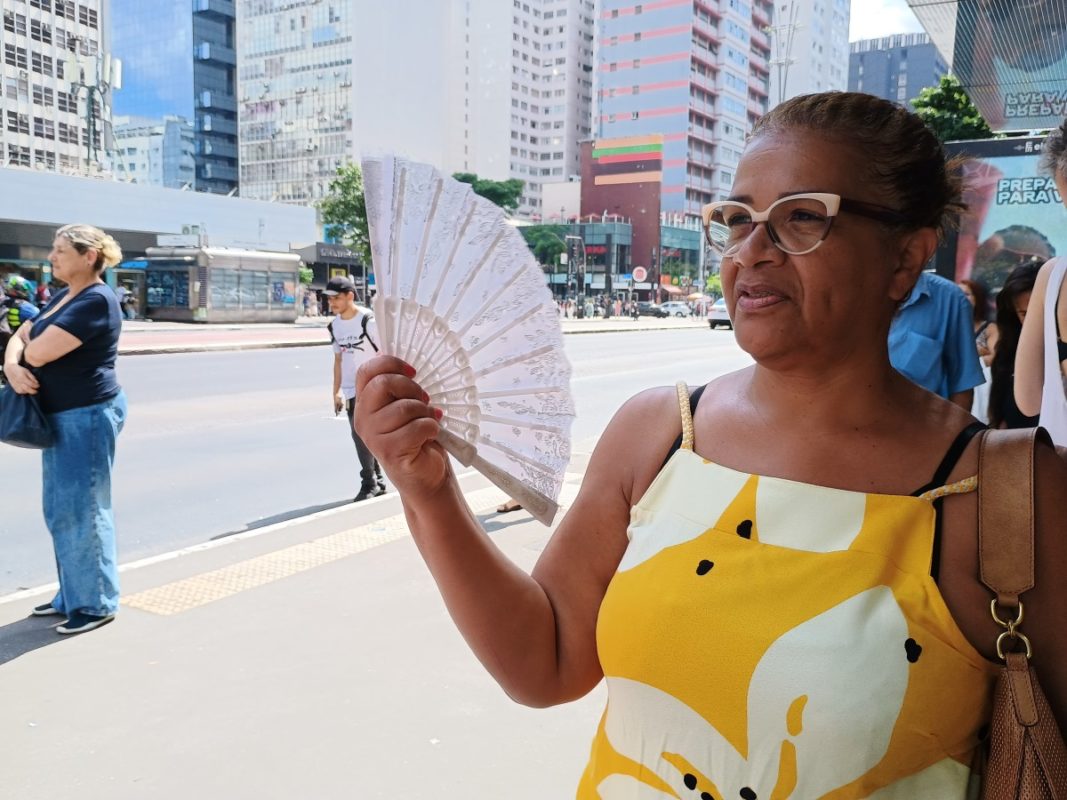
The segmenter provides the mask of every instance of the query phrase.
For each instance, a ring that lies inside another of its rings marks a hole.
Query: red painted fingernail
[[[415,377],[417,371],[410,364],[403,364],[403,369],[404,373],[409,377]]]
[[[424,391],[423,392],[423,396],[422,398],[424,403],[429,403],[430,398],[429,394]]]
[[[439,408],[434,408],[433,411],[434,418],[439,421],[443,418],[444,414],[443,410]]]

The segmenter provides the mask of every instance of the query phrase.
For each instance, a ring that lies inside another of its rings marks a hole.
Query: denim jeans
[[[111,495],[111,480],[116,441],[126,419],[127,405],[125,395],[121,392],[105,402],[48,415],[56,433],[56,444],[42,451],[43,471],[43,505],[45,521],[53,540],[60,589],[51,604],[68,617],[74,611],[97,616],[111,615],[117,611],[119,600],[116,542]]]

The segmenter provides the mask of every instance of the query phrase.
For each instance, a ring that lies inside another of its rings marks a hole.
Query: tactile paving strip
[[[159,615],[175,615],[370,549],[410,535],[404,515],[399,514],[357,528],[286,548],[219,569],[127,596],[122,601],[123,605]],[[466,495],[467,502],[476,513],[482,513],[506,499],[499,489],[487,488]],[[577,483],[569,481],[564,485],[560,503],[570,505],[576,492]]]

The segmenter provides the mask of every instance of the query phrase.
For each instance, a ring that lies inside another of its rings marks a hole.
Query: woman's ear
[[[900,250],[898,259],[891,278],[890,289],[890,298],[899,304],[906,298],[937,249],[938,237],[936,230],[932,228],[922,228],[904,235],[899,244]]]

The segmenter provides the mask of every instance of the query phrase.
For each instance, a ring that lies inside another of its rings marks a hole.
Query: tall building
[[[0,118],[0,164],[74,173],[98,172],[104,160],[110,135],[112,75],[106,24],[109,0],[0,0],[3,17],[3,63],[0,69]]]
[[[593,81],[595,14],[593,0],[454,0],[426,3],[415,21],[395,14],[387,4],[361,0],[357,16],[354,106],[356,154],[389,149],[439,166],[448,172],[470,172],[492,180],[521,179],[525,185],[516,217],[535,220],[550,217],[555,209],[545,209],[541,186],[579,174],[581,168],[579,142],[592,136]]]
[[[417,15],[401,4],[337,0],[329,4],[307,0],[273,4],[243,0],[238,4],[242,191],[290,202],[312,202],[324,193],[337,166],[364,153],[391,152],[432,164],[448,172],[472,172],[490,180],[521,179],[525,186],[517,216],[535,218],[542,213],[541,186],[580,172],[579,141],[592,135],[594,0],[450,0],[421,3]]]
[[[599,108],[596,127],[599,140],[662,135],[661,210],[668,214],[697,216],[703,204],[728,194],[748,131],[768,107],[771,45],[767,32],[772,20],[772,0],[698,0],[635,5],[631,0],[602,0],[599,39]]]
[[[893,36],[854,42],[850,45],[848,87],[850,91],[864,92],[901,104],[910,104],[924,88],[937,85],[941,77],[949,72],[948,66],[927,34],[901,34]]]
[[[113,118],[114,130],[114,142],[112,164],[114,174],[121,179],[139,183],[176,188],[191,188],[195,183],[195,137],[193,124],[188,120],[174,115],[155,120],[117,116]]]
[[[292,0],[288,2],[240,0],[238,7],[238,89],[242,195],[246,197],[309,205],[323,197],[338,167],[352,158],[353,1],[337,0],[327,3],[316,0]],[[407,103],[402,95],[392,98],[399,113]],[[390,114],[394,109],[386,105],[379,113]],[[400,11],[392,4],[393,14]]]
[[[194,0],[190,3],[165,0],[111,0],[111,25],[114,53],[124,64],[124,87],[115,94],[115,114],[152,119],[176,116],[193,121],[195,141],[195,190],[228,194],[238,187],[238,163],[235,85],[236,55],[234,44],[234,0]]]
[[[802,94],[846,89],[848,83],[850,0],[774,0],[774,21],[769,30],[772,40],[771,79],[771,108],[783,101]]]

